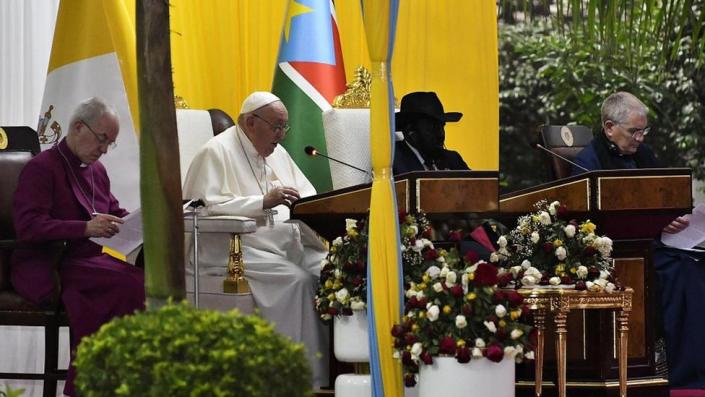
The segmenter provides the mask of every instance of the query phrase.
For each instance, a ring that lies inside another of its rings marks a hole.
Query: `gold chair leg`
[[[231,233],[229,256],[228,264],[227,267],[228,275],[223,282],[223,293],[247,293],[251,292],[248,281],[244,277],[245,266],[243,261],[240,236],[235,233]]]

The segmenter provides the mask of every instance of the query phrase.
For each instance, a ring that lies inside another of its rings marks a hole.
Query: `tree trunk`
[[[181,201],[182,194],[180,181],[179,152],[173,92],[170,51],[169,4],[167,0],[136,0],[137,62],[140,120],[141,199],[143,214],[145,265],[145,281],[148,307],[154,309],[164,304],[169,297],[179,301],[185,297],[184,256],[184,228]]]

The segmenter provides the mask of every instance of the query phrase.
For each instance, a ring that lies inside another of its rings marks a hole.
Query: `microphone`
[[[195,209],[197,208],[204,207],[205,206],[205,202],[201,199],[191,199],[184,204],[184,208],[191,208]]]
[[[328,159],[341,164],[359,171],[364,173],[371,177],[373,177],[371,173],[365,170],[334,158],[328,156],[319,152],[315,147],[311,146],[306,146],[304,150],[306,154],[313,157],[317,156],[321,156]]]
[[[582,170],[586,172],[589,172],[590,170],[570,160],[565,157],[558,154],[549,149],[545,148],[545,147],[538,143],[537,142],[534,146],[548,153],[552,156],[556,157]]]

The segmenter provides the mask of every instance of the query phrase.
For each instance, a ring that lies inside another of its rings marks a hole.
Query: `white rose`
[[[436,305],[432,305],[427,311],[426,316],[430,322],[437,321],[440,311],[439,307]]]
[[[557,201],[553,201],[549,206],[549,210],[551,213],[551,215],[555,215],[557,212],[557,210],[560,205],[561,204]]]
[[[410,353],[411,351],[411,354],[418,357],[423,351],[423,347],[422,343],[418,342],[417,342],[413,344]]]
[[[499,246],[503,248],[507,246],[508,242],[505,236],[500,236],[497,242]]]
[[[610,275],[609,271],[605,270],[600,270],[600,274],[599,278],[602,280],[606,280],[609,276]]]
[[[530,360],[534,360],[534,351],[528,351],[524,356],[525,358]]]
[[[492,252],[489,259],[491,263],[497,263],[499,260],[499,256],[496,252]]]
[[[485,326],[490,332],[495,333],[496,333],[497,329],[495,324],[491,321],[484,321],[484,324]]]
[[[524,269],[529,269],[531,267],[531,263],[530,261],[525,259],[525,260],[522,261],[521,266]]]
[[[339,246],[342,245],[343,241],[341,237],[338,237],[334,239],[332,244],[335,246]]]
[[[351,301],[350,305],[352,310],[362,310],[366,308],[366,303],[358,299],[357,299],[353,301]]]
[[[600,278],[600,279],[594,281],[594,283],[598,285],[602,288],[605,288],[609,282],[605,279]]]
[[[335,293],[336,299],[338,302],[342,303],[346,303],[349,297],[349,293],[347,289],[343,288],[341,289]]]
[[[443,287],[441,283],[439,282],[435,282],[437,283],[433,284],[433,288],[435,292],[439,293],[443,291]]]
[[[549,213],[543,211],[539,213],[539,222],[543,225],[549,225],[552,223],[551,220]]]
[[[576,230],[575,226],[571,224],[570,224],[563,228],[566,235],[568,238],[572,238],[575,236]]]
[[[588,281],[584,284],[586,284],[586,289],[590,291],[593,290],[594,284],[592,281]],[[598,287],[599,289],[599,286]]]
[[[401,355],[400,351],[396,350],[393,353],[393,358],[397,360],[400,360],[401,359]]]
[[[522,266],[514,266],[510,268],[510,270],[511,274],[516,278],[519,272],[523,270]]]
[[[323,259],[320,264],[321,269],[325,268],[326,265],[330,263],[329,262],[327,259]]]
[[[495,315],[496,313],[497,317],[502,318],[507,314],[507,310],[506,309],[503,305],[500,304],[495,307]]]
[[[455,319],[455,324],[457,328],[461,329],[466,327],[467,325],[467,321],[464,315],[457,315]]]
[[[440,255],[435,259],[435,261],[440,263],[445,264],[446,261],[444,256]]]
[[[409,225],[409,230],[411,230],[413,236],[416,236],[418,233],[418,227],[415,225],[411,225],[410,227]]]
[[[517,351],[515,347],[513,346],[506,346],[504,349],[504,353],[505,357],[513,359],[517,353]]]
[[[511,339],[517,339],[521,337],[524,333],[522,330],[516,328],[512,330],[510,334]]]
[[[461,285],[465,288],[469,287],[468,286],[469,281],[468,276],[466,273],[463,273],[461,276]]]
[[[479,348],[476,347],[472,349],[472,357],[475,358],[482,358],[483,356],[482,350]]]
[[[423,291],[421,290],[422,291],[418,291],[416,295],[417,299],[420,300],[425,297],[425,295]]]
[[[450,270],[447,266],[445,266],[441,269],[440,276],[441,278],[445,278]]]
[[[599,237],[595,239],[594,243],[596,247],[602,256],[606,258],[610,256],[613,247],[613,243],[611,239],[607,237]]]
[[[457,275],[455,272],[451,271],[449,271],[446,276],[446,285],[450,287],[450,286],[454,285],[457,279]]]
[[[549,279],[549,284],[553,285],[555,286],[560,285],[561,281],[560,277],[554,276]]]
[[[536,279],[536,278],[530,275],[524,275],[524,276],[521,281],[523,286],[530,287],[536,285],[540,279]]]
[[[349,219],[345,219],[346,225],[346,232],[349,233],[354,229],[358,228],[357,227],[357,220],[347,218]]]
[[[486,345],[485,341],[481,338],[476,338],[475,342],[475,346],[479,348],[483,348],[487,346]]]
[[[587,277],[588,271],[587,267],[582,265],[577,267],[576,275],[581,279],[585,279]]]
[[[532,242],[533,243],[535,244],[539,242],[540,238],[540,236],[538,232],[534,231],[535,232],[532,232],[530,237]]]
[[[427,248],[433,249],[434,247],[432,241],[428,239],[422,238],[421,240],[423,244],[424,247]]]
[[[426,272],[429,276],[431,279],[435,279],[439,276],[441,271],[440,268],[434,265],[432,266],[430,266],[426,271]]]
[[[341,278],[342,274],[342,273],[340,269],[335,269],[334,272],[334,276],[336,279]]]
[[[527,275],[531,276],[540,280],[542,278],[542,274],[537,268],[533,267],[528,267],[530,268],[526,269],[524,274]]]
[[[562,261],[563,260],[567,257],[567,253],[566,249],[562,246],[559,247],[555,249],[555,256],[556,256],[558,260]]]
[[[413,251],[420,253],[423,250],[424,246],[423,242],[419,239],[417,239],[412,247],[411,247]]]
[[[616,287],[615,284],[614,284],[610,282],[605,286],[605,290],[607,293],[611,293],[615,291]]]

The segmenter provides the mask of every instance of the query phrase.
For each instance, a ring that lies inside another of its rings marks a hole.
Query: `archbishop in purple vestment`
[[[109,222],[110,215],[120,218],[127,214],[110,191],[110,182],[104,166],[97,160],[113,144],[119,129],[115,113],[98,99],[94,98],[81,104],[72,118],[68,136],[57,145],[39,154],[30,161],[22,171],[15,196],[14,220],[18,240],[35,242],[66,240],[67,245],[58,268],[61,288],[61,299],[68,315],[71,332],[70,344],[72,362],[80,339],[97,331],[101,325],[118,316],[129,314],[144,307],[145,296],[143,270],[102,253],[102,247],[87,239],[96,236],[108,237],[117,232],[117,222]],[[13,286],[20,295],[37,304],[42,304],[53,295],[55,273],[47,253],[40,250],[18,249],[13,252],[11,274]],[[74,395],[73,382],[75,371],[71,364],[64,392],[70,396]]]

